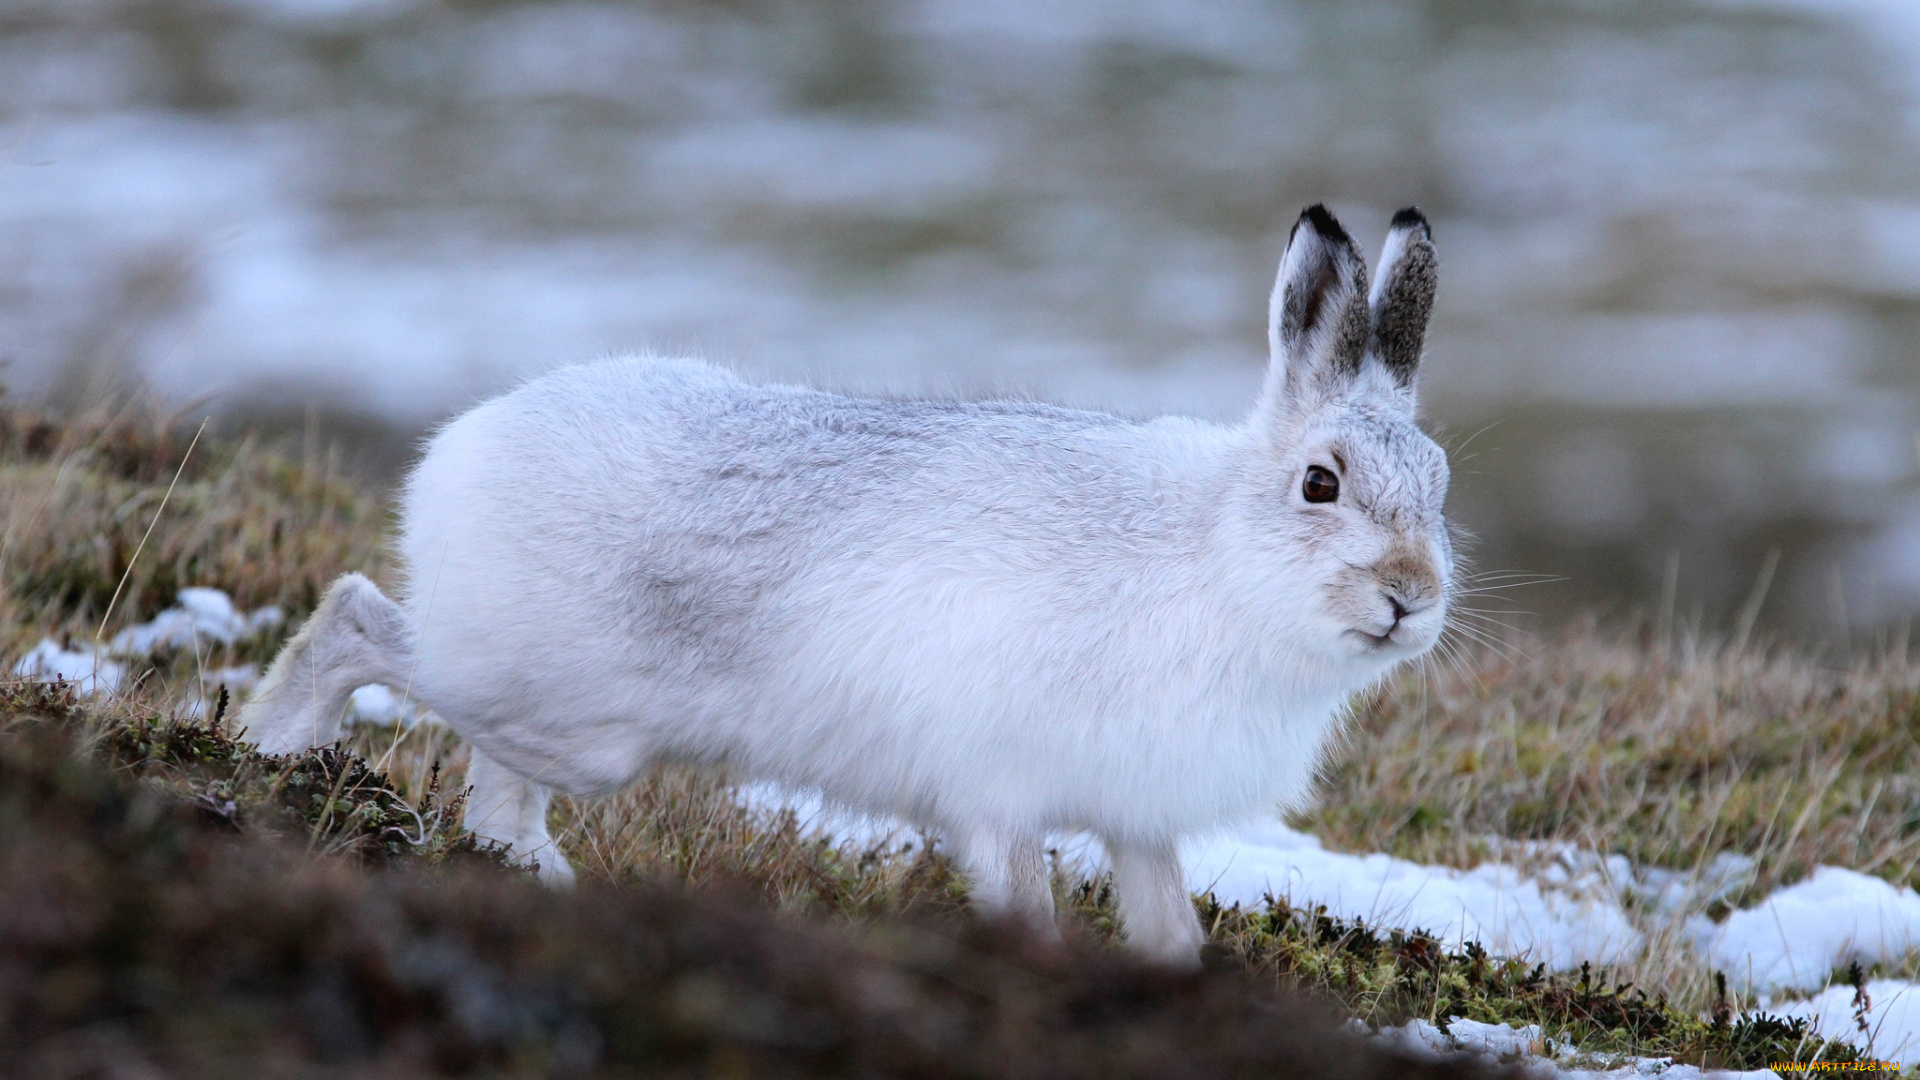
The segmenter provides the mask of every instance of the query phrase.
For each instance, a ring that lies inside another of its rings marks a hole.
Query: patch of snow
[[[271,605],[246,614],[236,609],[229,595],[218,589],[191,586],[178,592],[175,606],[160,613],[154,620],[124,629],[105,647],[86,644],[65,648],[51,639],[44,639],[14,665],[13,674],[25,678],[69,681],[84,695],[117,694],[125,679],[128,665],[109,657],[141,657],[164,648],[197,648],[201,641],[230,644],[256,635],[285,621],[280,608]],[[199,681],[209,691],[224,683],[232,690],[249,689],[259,676],[253,666],[243,665],[205,670]]]
[[[152,621],[127,628],[113,638],[112,652],[128,655],[146,654],[165,647],[192,648],[203,638],[225,645],[252,636],[283,622],[283,614],[277,606],[268,606],[247,614],[238,611],[227,593],[214,588],[190,587],[179,590],[175,606],[161,613]]]
[[[1642,1077],[1658,1077],[1664,1080],[1778,1080],[1779,1074],[1768,1068],[1748,1071],[1716,1070],[1704,1070],[1695,1065],[1677,1064],[1666,1058],[1635,1058],[1624,1065],[1608,1070],[1559,1069],[1548,1075],[1565,1080],[1625,1080]]]
[[[48,681],[63,680],[73,684],[84,694],[106,693],[112,694],[118,691],[126,672],[122,665],[106,658],[103,652],[89,645],[68,650],[52,639],[44,639],[14,665],[13,674],[18,677]]]
[[[1695,910],[1750,884],[1756,867],[1750,856],[1724,852],[1694,872],[1635,866],[1622,856],[1586,852],[1563,845],[1509,845],[1518,865],[1490,862],[1470,871],[1417,864],[1382,854],[1356,855],[1326,851],[1319,840],[1275,822],[1250,826],[1185,848],[1188,887],[1228,903],[1261,904],[1270,893],[1297,906],[1323,904],[1336,916],[1365,919],[1374,926],[1427,929],[1453,948],[1473,939],[1494,952],[1544,962],[1555,970],[1620,962],[1644,946],[1644,938],[1625,916],[1623,899],[1662,913]],[[1866,963],[1895,960],[1920,946],[1920,894],[1853,871],[1824,866],[1807,881],[1779,890],[1757,907],[1734,913],[1719,926],[1697,915],[1690,927],[1695,945],[1714,966],[1755,989],[1820,989],[1835,968],[1854,958]],[[1500,1057],[1519,1055],[1577,1080],[1656,1076],[1677,1080],[1711,1077],[1766,1077],[1772,1073],[1708,1071],[1662,1059],[1637,1059],[1607,1071],[1569,1068],[1572,1048],[1541,1039],[1541,1031],[1455,1019],[1440,1027],[1419,1019],[1377,1036],[1416,1057],[1475,1051]],[[911,825],[830,806],[816,794],[798,793],[768,782],[741,787],[742,801],[763,811],[792,810],[805,831],[865,846],[885,845],[919,833]],[[1881,979],[1869,984],[1872,1054],[1907,1067],[1920,1063],[1920,985]],[[1764,1008],[1772,1014],[1810,1018],[1824,1034],[1860,1043],[1848,987],[1831,987],[1811,1000]],[[1055,835],[1047,841],[1066,861],[1089,873],[1101,870],[1106,859],[1097,839]]]
[[[1540,1025],[1529,1025],[1518,1028],[1502,1024],[1486,1023],[1454,1016],[1445,1026],[1445,1034],[1458,1048],[1475,1050],[1499,1057],[1514,1055],[1536,1056],[1556,1048],[1544,1039]]]
[[[1728,898],[1751,883],[1757,871],[1757,861],[1749,855],[1731,851],[1719,853],[1705,866],[1693,871],[1686,871],[1649,867],[1632,867],[1623,891],[1653,910],[1669,912],[1700,908]],[[1623,862],[1625,857],[1615,856]]]
[[[1221,837],[1185,846],[1188,886],[1198,892],[1211,891],[1221,902],[1259,905],[1271,894],[1298,907],[1324,905],[1330,914],[1375,925],[1425,930],[1455,949],[1473,940],[1498,954],[1529,958],[1560,971],[1583,963],[1616,964],[1637,953],[1644,940],[1616,901],[1553,889],[1510,865],[1489,862],[1471,870],[1422,865],[1383,854],[1357,855],[1326,851],[1318,839],[1275,822],[1244,827]]]
[[[1503,1061],[1525,1060],[1551,1071],[1553,1060],[1573,1052],[1570,1046],[1545,1038],[1538,1024],[1519,1027],[1474,1021],[1454,1016],[1441,1025],[1418,1017],[1396,1027],[1384,1027],[1374,1031],[1358,1019],[1349,1021],[1349,1028],[1370,1038],[1382,1047],[1417,1060],[1434,1061],[1464,1057],[1489,1057]]]
[[[1864,964],[1893,961],[1920,947],[1920,895],[1910,888],[1897,888],[1879,877],[1824,865],[1806,880],[1776,891],[1754,908],[1734,912],[1718,926],[1699,915],[1689,925],[1697,950],[1734,983],[1762,994],[1784,989],[1811,991],[1825,987],[1834,969],[1854,960]]]
[[[1720,852],[1702,866],[1682,870],[1637,865],[1620,853],[1603,853],[1556,841],[1513,841],[1496,835],[1482,838],[1496,854],[1508,856],[1546,888],[1568,894],[1627,902],[1650,911],[1674,913],[1699,910],[1717,901],[1724,901],[1751,883],[1758,867],[1755,859],[1737,852]]]
[[[253,666],[244,664],[225,667],[204,669],[194,680],[201,696],[177,705],[175,714],[186,719],[197,720],[212,714],[211,700],[217,697],[220,686],[225,686],[233,697],[230,703],[230,714],[236,710],[239,698],[252,689],[259,679],[259,670]]]
[[[1865,987],[1870,1003],[1865,1015],[1866,1030],[1863,1034],[1856,1019],[1852,986],[1831,986],[1807,1000],[1771,1006],[1763,1011],[1779,1016],[1808,1019],[1824,1037],[1842,1039],[1870,1049],[1869,1058],[1898,1062],[1903,1070],[1920,1064],[1920,984],[1899,980],[1871,980]]]
[[[1436,1060],[1460,1051],[1443,1029],[1424,1019],[1416,1018],[1401,1026],[1383,1028],[1374,1035],[1375,1040],[1386,1048],[1420,1060]],[[1355,1019],[1350,1024],[1364,1030],[1365,1025]]]
[[[218,686],[225,685],[231,693],[249,690],[258,682],[260,674],[257,668],[252,665],[242,664],[226,667],[207,669],[201,677],[201,683],[211,691],[217,691]]]
[[[746,806],[765,813],[793,812],[802,834],[825,837],[864,849],[883,847],[917,838],[922,834],[917,827],[900,820],[858,812],[828,803],[816,792],[795,790],[775,783],[761,781],[742,785],[735,790],[736,798]]]
[[[1578,1051],[1571,1043],[1545,1038],[1538,1024],[1519,1027],[1473,1021],[1455,1016],[1442,1026],[1417,1018],[1397,1027],[1386,1027],[1370,1034],[1377,1043],[1410,1057],[1430,1061],[1465,1055],[1480,1056],[1527,1064],[1536,1075],[1574,1080],[1617,1080],[1651,1076],[1674,1080],[1757,1080],[1776,1077],[1774,1072],[1765,1069],[1746,1072],[1701,1069],[1695,1066],[1676,1064],[1666,1058],[1634,1058],[1609,1070],[1592,1070],[1569,1067]],[[1367,1032],[1365,1025],[1357,1020],[1349,1022],[1355,1030]]]
[[[1212,893],[1221,903],[1260,906],[1272,895],[1301,908],[1324,904],[1330,914],[1379,926],[1423,929],[1454,949],[1474,940],[1498,954],[1527,957],[1559,971],[1587,962],[1604,965],[1622,962],[1642,947],[1643,938],[1616,901],[1543,885],[1512,866],[1492,862],[1468,871],[1417,864],[1382,854],[1358,855],[1325,851],[1318,839],[1274,822],[1250,825],[1225,835],[1184,846],[1183,855],[1189,889]],[[832,807],[815,793],[795,792],[772,783],[753,783],[738,789],[745,804],[767,811],[792,809],[804,830],[868,848],[919,835],[911,824]],[[1046,842],[1067,863],[1091,874],[1105,868],[1105,853],[1097,840],[1084,835],[1051,835]]]
[[[399,725],[409,729],[430,715],[417,700],[407,697],[382,684],[370,684],[354,690],[349,700],[350,723],[383,726]]]
[[[167,648],[199,648],[203,641],[225,645],[250,638],[285,622],[281,608],[269,605],[248,613],[238,609],[225,591],[204,586],[180,589],[174,605],[150,621],[123,629],[107,647],[77,646],[69,650],[48,638],[17,662],[12,672],[19,677],[72,682],[85,695],[117,693],[126,678],[127,665],[108,657],[140,657]],[[392,688],[377,684],[359,687],[350,698],[349,723],[411,726],[433,716],[416,700],[406,700]],[[251,664],[205,669],[193,681],[203,695],[212,696],[222,684],[235,694],[251,690],[261,675]],[[187,719],[208,715],[209,703],[197,699],[180,704],[179,715]],[[836,828],[847,823],[833,818]]]

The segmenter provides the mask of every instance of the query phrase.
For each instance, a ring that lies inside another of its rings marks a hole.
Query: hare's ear
[[[1381,361],[1401,388],[1413,386],[1436,291],[1438,262],[1427,221],[1417,208],[1407,207],[1394,215],[1380,261],[1378,276],[1369,299],[1372,327],[1367,351]]]
[[[1299,396],[1309,386],[1324,385],[1359,373],[1370,330],[1365,262],[1350,237],[1323,205],[1307,207],[1293,228],[1270,302],[1269,338],[1271,357],[1265,399],[1274,403]]]

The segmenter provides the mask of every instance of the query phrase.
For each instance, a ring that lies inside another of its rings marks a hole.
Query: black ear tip
[[[1344,244],[1351,244],[1349,236],[1331,212],[1322,203],[1316,203],[1305,209],[1295,227],[1296,233],[1301,223],[1310,224],[1316,233],[1325,238]]]
[[[1395,213],[1390,224],[1390,230],[1408,229],[1418,227],[1425,238],[1431,239],[1431,228],[1423,213],[1415,206],[1408,206]]]

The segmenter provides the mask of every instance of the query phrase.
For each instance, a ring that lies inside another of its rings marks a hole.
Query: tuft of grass
[[[682,767],[665,767],[625,793],[594,801],[563,799],[555,815],[559,843],[578,871],[613,883],[662,878],[751,890],[782,910],[826,912],[854,919],[957,913],[965,898],[964,883],[946,856],[924,837],[865,846],[806,833],[790,809],[770,814],[742,805],[725,778]]]

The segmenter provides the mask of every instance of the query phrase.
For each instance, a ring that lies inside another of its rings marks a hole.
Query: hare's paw
[[[1123,933],[1129,952],[1153,962],[1177,968],[1197,968],[1205,935],[1184,882],[1177,844],[1171,840],[1158,844],[1129,844],[1109,840],[1107,844],[1113,870],[1115,891]]]
[[[1050,872],[1040,838],[983,829],[965,834],[959,840],[959,858],[970,882],[970,902],[986,917],[1017,919],[1047,938],[1058,939]]]
[[[511,858],[534,869],[544,885],[563,888],[573,885],[576,874],[547,831],[546,818],[552,790],[503,766],[476,750],[471,752],[468,774],[470,790],[465,812],[465,827],[477,837],[508,847]]]

